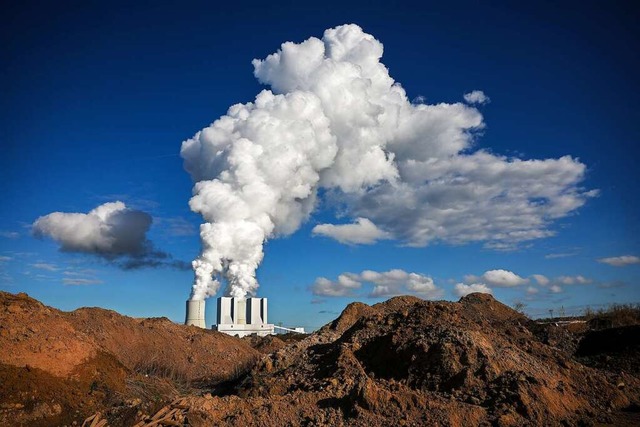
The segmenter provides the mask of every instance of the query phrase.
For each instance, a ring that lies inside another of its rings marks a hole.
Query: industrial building
[[[267,298],[259,298],[255,297],[249,298],[219,297],[217,300],[217,324],[213,326],[213,329],[231,335],[235,335],[241,337],[253,334],[260,336],[264,336],[274,334],[274,325],[268,323],[267,315],[268,313]]]
[[[211,329],[230,335],[241,337],[254,334],[263,336],[275,334],[277,329],[281,333],[291,332],[304,334],[305,330],[301,327],[289,328],[268,323],[268,298],[249,297],[251,298],[219,297],[217,301],[217,322]],[[186,305],[186,313],[185,324],[206,328],[205,315],[205,300],[187,300]]]

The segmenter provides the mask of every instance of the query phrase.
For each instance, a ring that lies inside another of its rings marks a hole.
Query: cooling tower
[[[206,328],[205,317],[205,300],[186,300],[186,314],[185,325],[193,325],[202,328]]]

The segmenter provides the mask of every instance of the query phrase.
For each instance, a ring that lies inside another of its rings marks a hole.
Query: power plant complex
[[[217,297],[217,324],[213,325],[212,329],[231,335],[242,337],[254,334],[260,336],[272,335],[276,333],[276,329],[283,331],[305,333],[304,328],[287,328],[268,323],[268,302],[267,298],[249,297],[251,298]],[[185,324],[206,328],[205,315],[205,300],[187,300],[186,305],[186,315]]]
[[[267,306],[267,298],[249,298],[219,297],[217,300],[217,324],[212,327],[217,331],[241,337],[253,334],[260,336],[264,336],[274,334],[274,325],[268,323],[267,318],[268,309]]]

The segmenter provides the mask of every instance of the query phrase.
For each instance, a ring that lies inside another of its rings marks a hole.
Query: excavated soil
[[[254,365],[259,353],[240,340],[214,331],[174,324],[166,318],[136,319],[120,315],[112,311],[96,308],[84,308],[71,312],[63,312],[46,306],[24,294],[0,293],[0,425],[52,426],[79,423],[97,411],[103,411],[111,425],[131,425],[145,414],[152,413],[179,395],[232,380]]]
[[[194,425],[212,425],[311,426],[334,425],[372,426],[377,425],[512,426],[622,424],[632,419],[622,413],[626,410],[631,415],[640,395],[640,383],[635,376],[622,372],[612,375],[587,367],[568,356],[566,350],[545,343],[537,336],[539,327],[525,317],[487,295],[473,294],[456,302],[429,302],[411,297],[399,297],[371,307],[360,303],[349,305],[338,319],[302,341],[288,345],[263,358],[229,396],[189,397],[188,421]]]
[[[639,327],[627,324],[607,329],[536,323],[485,294],[472,294],[456,302],[428,302],[412,297],[397,297],[373,306],[351,303],[336,320],[311,335],[234,338],[211,331],[174,324],[166,319],[131,319],[103,309],[81,309],[67,314],[45,306],[23,294],[1,294],[0,304],[0,425],[70,425],[92,415],[92,424],[105,419],[111,426],[142,425],[219,426],[376,426],[381,425],[450,426],[632,426],[640,421]]]

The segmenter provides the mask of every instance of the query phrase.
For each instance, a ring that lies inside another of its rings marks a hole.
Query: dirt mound
[[[112,354],[129,369],[148,374],[160,371],[167,376],[185,381],[214,382],[225,380],[237,374],[238,364],[249,363],[257,356],[245,343],[231,336],[208,330],[176,324],[165,318],[154,318],[136,319],[120,315],[113,311],[96,308],[82,308],[71,312],[63,314],[76,330],[93,338],[101,348]]]
[[[107,419],[114,425],[129,425],[145,412],[150,413],[167,401],[174,399],[181,392],[187,392],[198,386],[212,386],[238,377],[254,364],[260,354],[240,340],[214,331],[174,324],[166,318],[152,319],[135,319],[120,315],[115,312],[97,308],[85,308],[70,312],[63,312],[44,305],[25,294],[0,293],[0,406],[0,425],[61,425],[79,422],[97,410],[110,410]]]
[[[336,320],[325,326],[320,331],[320,335],[327,335],[331,334],[331,331],[341,334],[353,326],[354,323],[362,317],[374,313],[376,310],[368,305],[359,302],[355,302],[348,305]]]
[[[67,313],[47,307],[24,294],[0,294],[0,425],[43,426],[81,424],[83,419],[106,420],[111,425],[259,425],[263,426],[332,425],[370,426],[375,425],[511,426],[542,425],[638,425],[640,404],[638,325],[576,333],[555,324],[537,324],[486,294],[472,294],[456,302],[427,302],[414,297],[399,297],[371,306],[357,302],[348,306],[337,319],[306,338],[298,334],[239,339],[208,330],[174,324],[165,318],[133,319],[108,310],[88,307]]]
[[[6,293],[0,293],[0,346],[3,350],[0,354],[0,363],[22,367],[29,366],[40,369],[55,376],[66,377],[83,361],[96,357],[99,348],[93,338],[77,331],[62,312],[45,306],[38,301],[25,294],[14,295]]]
[[[580,425],[612,420],[608,414],[611,410],[628,407],[638,398],[637,379],[627,378],[628,385],[623,388],[612,378],[567,358],[565,353],[539,340],[530,329],[532,321],[485,294],[472,294],[456,302],[429,302],[411,297],[398,297],[371,307],[363,304],[351,304],[338,319],[299,343],[294,343],[264,357],[230,396],[189,399],[191,419],[204,425],[465,425]]]

